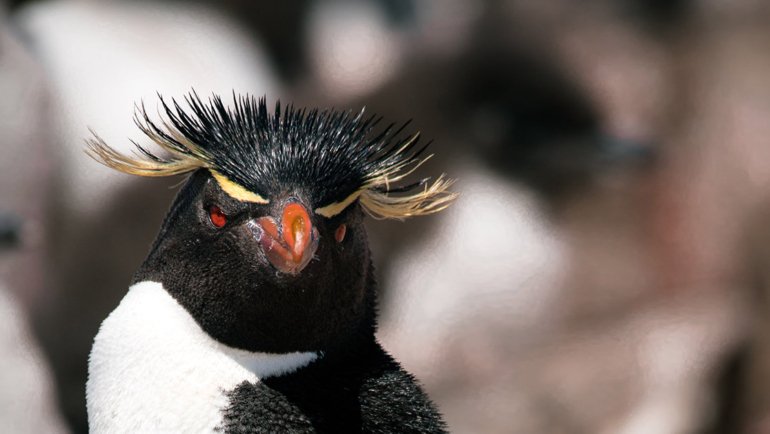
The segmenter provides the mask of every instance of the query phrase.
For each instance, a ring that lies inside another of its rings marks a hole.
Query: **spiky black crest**
[[[103,164],[124,172],[144,176],[167,176],[204,168],[211,171],[226,191],[237,191],[236,197],[257,202],[268,202],[271,197],[301,189],[322,215],[333,216],[358,198],[371,214],[380,217],[400,218],[440,211],[450,204],[456,195],[448,191],[451,181],[441,177],[431,183],[426,180],[401,187],[394,185],[411,173],[429,157],[422,156],[427,146],[419,146],[419,133],[409,136],[402,135],[407,123],[397,129],[393,123],[374,134],[380,119],[374,116],[364,117],[364,112],[295,109],[291,104],[283,110],[278,102],[273,113],[268,112],[265,98],[233,95],[233,107],[226,107],[221,98],[213,94],[206,104],[193,92],[185,97],[189,113],[174,99],[169,106],[159,95],[165,118],[161,115],[162,127],[150,119],[143,105],[137,109],[135,121],[139,128],[156,143],[172,155],[167,158],[160,157],[135,143],[142,155],[140,159],[123,155],[106,145],[98,136],[89,141],[89,154]]]

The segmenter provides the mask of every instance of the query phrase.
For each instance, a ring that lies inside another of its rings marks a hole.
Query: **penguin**
[[[205,100],[192,91],[180,102],[158,96],[160,121],[151,120],[143,104],[135,108],[135,124],[165,152],[158,155],[135,142],[136,155],[122,155],[93,132],[85,151],[98,162],[124,173],[153,177],[187,175],[144,262],[140,265],[123,299],[101,324],[90,353],[86,390],[89,427],[92,432],[145,432],[438,433],[447,431],[441,415],[414,377],[380,346],[375,336],[377,325],[377,291],[364,224],[365,216],[401,219],[440,212],[457,198],[446,175],[406,184],[404,180],[428,158],[417,134],[404,134],[407,124],[378,127],[382,119],[359,112],[282,107],[279,101],[270,112],[264,97],[234,94],[229,106],[216,94]]]

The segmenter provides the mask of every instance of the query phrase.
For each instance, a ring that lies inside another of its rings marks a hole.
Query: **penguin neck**
[[[367,268],[367,277],[365,283],[363,304],[364,303],[363,313],[358,320],[357,326],[350,329],[349,333],[341,334],[337,336],[335,340],[329,342],[323,352],[329,359],[339,354],[348,354],[354,349],[370,348],[372,344],[376,344],[375,334],[377,329],[378,292],[374,272],[374,268],[371,262]]]
[[[273,353],[314,352],[331,356],[335,354],[348,352],[352,348],[361,346],[366,347],[375,342],[377,302],[377,291],[373,267],[370,260],[359,288],[353,288],[349,291],[363,294],[355,305],[339,306],[339,312],[329,316],[315,312],[304,314],[302,303],[289,295],[271,292],[260,299],[268,308],[251,310],[248,315],[232,315],[227,309],[233,304],[223,304],[221,300],[231,294],[207,293],[202,287],[188,287],[189,280],[180,281],[174,278],[176,274],[167,272],[172,266],[161,259],[166,255],[150,255],[134,276],[133,283],[152,281],[161,283],[163,287],[191,316],[206,333],[219,342],[230,347],[253,352]],[[252,293],[260,291],[259,287],[239,288],[237,295],[245,292]],[[297,289],[297,293],[307,293],[307,289]],[[224,325],[234,327],[229,330]]]

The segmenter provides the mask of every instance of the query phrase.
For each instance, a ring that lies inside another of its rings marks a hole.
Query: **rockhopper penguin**
[[[169,155],[159,156],[136,144],[137,156],[121,155],[97,136],[89,140],[88,153],[101,163],[126,173],[149,177],[190,173],[176,198],[144,263],[140,266],[125,297],[101,325],[90,354],[87,402],[90,429],[95,432],[371,432],[442,432],[446,429],[438,411],[412,377],[376,341],[376,292],[371,258],[362,221],[366,213],[378,218],[400,218],[437,212],[448,206],[455,197],[446,177],[395,186],[425,161],[424,146],[418,146],[418,135],[402,136],[403,127],[388,126],[377,132],[378,119],[361,113],[277,108],[269,113],[264,99],[236,95],[228,108],[217,95],[203,101],[194,92],[186,97],[187,108],[160,98],[162,123],[152,122],[143,107],[137,109],[136,124]]]

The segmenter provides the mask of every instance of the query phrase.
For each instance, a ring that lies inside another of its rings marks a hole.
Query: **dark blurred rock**
[[[308,9],[314,4],[316,0],[287,0],[268,4],[246,0],[226,0],[214,2],[202,1],[213,6],[220,7],[229,12],[232,16],[251,31],[253,35],[258,35],[260,41],[264,43],[279,72],[288,82],[302,77],[308,73],[307,43],[307,19]]]
[[[4,213],[0,212],[0,251],[16,247],[20,242],[21,221],[20,221],[19,217],[9,213]]]
[[[447,162],[479,160],[502,176],[533,188],[547,201],[557,202],[570,193],[578,193],[596,179],[613,170],[647,166],[655,159],[656,145],[635,138],[614,136],[608,129],[602,113],[581,82],[567,69],[569,65],[543,52],[549,45],[542,43],[526,44],[518,39],[527,37],[508,30],[504,17],[495,16],[479,21],[476,33],[459,52],[448,56],[419,53],[398,76],[377,92],[362,99],[361,103],[390,119],[412,118],[428,137],[435,140],[434,150],[440,163],[432,163],[431,167],[448,167]]]

